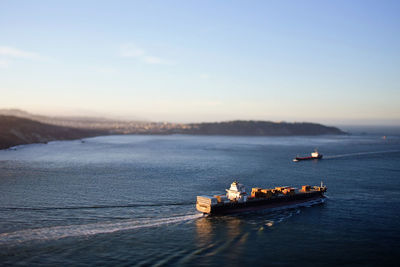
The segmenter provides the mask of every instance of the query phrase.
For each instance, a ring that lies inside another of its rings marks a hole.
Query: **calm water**
[[[309,137],[203,137],[202,136],[113,136],[90,138],[83,141],[70,141],[22,146],[14,150],[0,150],[0,265],[14,264],[29,265],[41,264],[54,265],[60,264],[81,265],[222,265],[231,266],[256,264],[261,265],[387,265],[396,263],[400,247],[400,136],[388,136],[386,140],[377,135]],[[323,204],[272,212],[262,212],[220,217],[204,217],[195,211],[195,195],[221,193],[236,179],[243,183],[249,192],[255,186],[269,187],[287,185],[319,184],[321,180],[328,186],[328,198]],[[317,146],[326,159],[320,161],[292,162],[292,157],[309,153]]]

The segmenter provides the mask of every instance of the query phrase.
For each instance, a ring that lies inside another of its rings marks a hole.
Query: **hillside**
[[[54,140],[68,140],[101,135],[120,134],[178,134],[201,135],[219,135],[242,136],[280,136],[323,135],[330,134],[335,135],[346,133],[337,128],[314,123],[295,123],[260,121],[234,121],[214,123],[194,123],[190,124],[176,123],[168,123],[146,122],[114,121],[105,119],[85,118],[69,119],[67,125],[65,118],[50,117],[31,115],[25,112],[21,112],[21,117],[4,115],[0,115],[0,149],[6,148],[22,144],[37,143],[42,143]],[[40,121],[26,118],[29,117],[40,119]],[[42,121],[48,121],[52,123],[45,123]]]
[[[64,127],[46,124],[31,120],[17,117],[0,115],[0,149],[7,148],[18,145],[34,143],[43,143],[56,140],[66,140],[77,139],[104,134],[105,132],[93,130],[88,130]]]
[[[181,133],[211,135],[229,135],[252,136],[280,136],[309,135],[344,134],[346,133],[337,128],[314,123],[294,123],[262,121],[229,121],[231,122],[209,123],[190,124],[188,128],[181,131]]]

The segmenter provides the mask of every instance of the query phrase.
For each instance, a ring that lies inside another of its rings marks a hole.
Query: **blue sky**
[[[159,121],[216,121],[238,119],[250,119],[298,121],[311,121],[334,124],[400,124],[400,2],[396,1],[0,1],[0,108],[21,108],[35,113],[65,115],[88,115],[127,118],[141,118]]]

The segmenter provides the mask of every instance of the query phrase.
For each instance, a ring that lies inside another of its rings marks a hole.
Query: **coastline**
[[[8,149],[15,146],[39,143],[45,143],[53,141],[72,140],[103,135],[107,135],[106,131],[86,129],[82,129],[46,124],[27,119],[10,116],[0,116],[0,149]]]
[[[314,123],[279,123],[267,121],[234,121],[214,123],[181,124],[165,123],[151,123],[151,128],[148,124],[139,124],[132,127],[129,121],[117,127],[110,125],[108,128],[103,125],[97,128],[71,127],[45,123],[21,117],[0,115],[0,149],[8,149],[16,146],[39,143],[45,143],[53,141],[74,140],[91,137],[113,135],[171,135],[176,134],[191,135],[220,136],[272,136],[311,136],[334,135],[343,135],[347,133],[337,128]]]

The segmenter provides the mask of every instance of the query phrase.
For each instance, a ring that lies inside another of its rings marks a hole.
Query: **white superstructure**
[[[318,157],[319,155],[318,151],[314,151],[316,152],[312,152],[311,155],[313,157]]]
[[[229,200],[233,201],[242,202],[246,202],[247,200],[247,194],[246,194],[244,185],[239,183],[236,181],[231,184],[230,189],[226,189],[227,193],[226,196]]]

